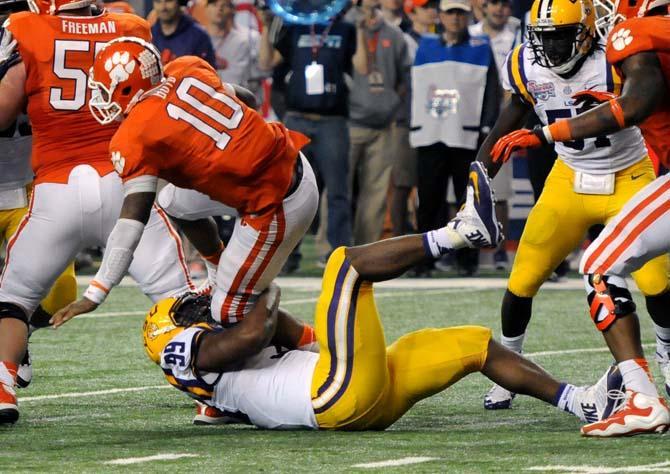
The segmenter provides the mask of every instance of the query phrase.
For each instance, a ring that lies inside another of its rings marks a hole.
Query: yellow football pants
[[[611,195],[595,195],[579,194],[573,191],[574,171],[560,159],[556,161],[546,181],[542,194],[530,213],[523,232],[516,255],[508,284],[509,291],[520,297],[533,297],[560,262],[566,258],[569,253],[581,244],[589,227],[595,224],[606,224],[617,214],[628,200],[642,188],[655,179],[653,165],[646,156],[643,160],[623,170],[616,173],[615,192]],[[668,289],[668,273],[670,261],[667,255],[662,255],[648,262],[632,275],[640,291],[645,295],[657,295]]]
[[[319,427],[323,429],[358,430],[381,430],[391,425],[417,402],[447,388],[467,374],[481,370],[486,360],[491,331],[485,327],[470,326],[419,330],[403,336],[387,348],[382,327],[375,303],[372,283],[362,280],[345,256],[345,251],[342,246],[332,253],[324,273],[322,291],[316,307],[315,330],[320,349],[319,359],[315,368],[311,390],[313,407]]]
[[[47,295],[41,303],[42,308],[48,313],[52,315],[60,309],[72,302],[76,300],[77,292],[77,286],[74,268],[74,263],[70,263],[53,285]],[[18,228],[22,219],[29,209],[25,207],[21,208],[8,210],[0,210],[0,243],[6,243]]]

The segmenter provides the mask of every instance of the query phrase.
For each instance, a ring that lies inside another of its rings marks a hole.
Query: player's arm
[[[20,62],[8,68],[4,77],[0,77],[0,130],[4,130],[10,127],[14,123],[18,116],[25,107],[26,103],[25,91],[26,73],[24,63]],[[0,63],[0,70],[4,66]]]
[[[668,94],[663,73],[658,58],[654,52],[642,52],[627,57],[620,65],[626,79],[621,97],[610,99],[589,111],[570,119],[559,120],[550,125],[532,131],[521,130],[507,135],[498,141],[493,148],[491,153],[494,161],[506,161],[514,150],[526,148],[538,147],[545,143],[563,142],[609,134],[630,126],[637,125],[646,119]]]
[[[119,283],[127,271],[132,261],[134,252],[139,243],[146,224],[149,218],[155,195],[157,180],[155,176],[144,175],[129,180],[124,183],[124,192],[125,196],[119,217],[108,238],[100,268],[80,299],[57,312],[49,322],[56,328],[60,326],[77,315],[95,310],[104,300],[113,287]]]
[[[640,124],[653,112],[657,105],[665,100],[667,92],[664,76],[656,52],[641,52],[628,57],[622,62],[621,67],[623,73],[626,78],[621,96],[610,100],[589,111],[566,121],[566,125],[557,124],[550,132],[552,141],[566,141],[591,137],[612,133],[627,127]]]
[[[505,102],[497,119],[494,125],[479,149],[476,159],[485,164],[490,177],[494,177],[502,166],[502,162],[494,163],[490,156],[492,148],[499,138],[513,131],[518,129],[522,126],[531,110],[531,106],[517,94],[510,94]]]
[[[219,372],[238,369],[241,364],[250,357],[262,351],[269,343],[275,333],[277,325],[277,315],[280,297],[280,291],[277,285],[271,284],[269,288],[262,293],[253,309],[247,313],[242,321],[231,328],[220,332],[211,332],[203,336],[195,360],[195,366],[199,371]]]

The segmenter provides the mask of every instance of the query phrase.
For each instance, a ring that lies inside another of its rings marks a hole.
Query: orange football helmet
[[[161,84],[164,77],[160,54],[154,45],[142,39],[134,37],[120,37],[111,41],[98,53],[90,70],[88,84],[93,93],[89,104],[89,109],[97,121],[104,125],[120,119],[129,113],[132,108],[146,92]]]
[[[90,5],[94,2],[91,0],[27,0],[31,12],[38,14],[44,14],[55,15],[62,11],[73,10],[85,7]]]
[[[596,23],[596,29],[599,37],[606,39],[614,26],[618,23],[628,18],[641,17],[645,16],[654,9],[665,6],[666,7],[670,6],[670,0],[594,0],[594,5],[596,9],[597,18]]]

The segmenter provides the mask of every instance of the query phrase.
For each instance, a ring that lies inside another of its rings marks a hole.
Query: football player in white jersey
[[[559,383],[538,366],[492,340],[490,329],[472,326],[420,330],[405,335],[387,348],[374,299],[373,283],[394,278],[426,258],[467,246],[493,246],[500,238],[488,176],[479,162],[471,166],[465,209],[446,227],[421,235],[406,236],[357,247],[335,249],[324,272],[322,292],[315,309],[315,330],[320,353],[267,347],[275,334],[279,292],[274,284],[264,293],[242,322],[231,328],[218,328],[207,313],[208,303],[201,304],[202,312],[191,299],[167,299],[154,306],[146,318],[143,330],[145,345],[149,357],[160,366],[170,384],[197,400],[226,412],[234,419],[245,419],[257,426],[270,429],[380,430],[390,426],[417,402],[447,388],[469,373],[478,371],[512,390],[534,396],[586,420],[602,418],[617,407],[617,398],[607,394],[621,388],[621,378],[617,370],[610,368],[597,384],[588,388]]]
[[[639,129],[631,127],[606,136],[555,144],[558,159],[548,177],[542,194],[530,213],[521,238],[502,305],[502,344],[509,349],[521,352],[531,314],[532,300],[557,265],[582,242],[589,227],[595,224],[605,224],[614,218],[631,197],[656,177]],[[534,110],[544,125],[582,113],[592,105],[593,96],[621,93],[621,80],[614,68],[607,63],[604,45],[596,39],[594,7],[591,0],[536,0],[531,8],[528,41],[518,46],[508,55],[502,75],[503,86],[511,95],[494,127],[478,153],[478,160],[485,162],[491,174],[495,174],[501,165],[492,163],[489,155],[496,140],[509,132],[521,128],[528,114]],[[638,287],[645,296],[648,310],[658,328],[669,328],[668,257],[664,255],[650,261],[633,275]],[[487,409],[510,408],[514,394],[495,385],[486,395],[484,404]],[[630,294],[624,289],[621,298],[630,300]],[[670,369],[666,373],[666,384],[670,384]],[[577,96],[577,91],[592,91]]]

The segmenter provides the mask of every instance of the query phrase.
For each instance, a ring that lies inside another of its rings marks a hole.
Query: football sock
[[[442,228],[424,233],[423,238],[424,249],[428,257],[438,258],[448,253],[453,250],[467,247],[467,245],[463,239],[454,231],[443,226]]]
[[[503,346],[517,353],[521,353],[522,351],[523,344],[525,337],[525,333],[521,334],[521,335],[513,337],[508,337],[501,335],[500,341]]]
[[[670,356],[670,328],[665,328],[655,324],[656,342],[656,352],[662,357],[666,359]]]
[[[561,383],[559,389],[556,394],[553,405],[562,410],[571,413],[576,414],[574,410],[575,395],[579,389],[579,388],[571,384]]]
[[[18,368],[17,364],[9,361],[2,361],[0,364],[0,383],[12,387],[15,385],[16,375]]]
[[[618,366],[622,376],[626,388],[638,392],[654,397],[658,397],[659,396],[648,367],[647,360],[643,358],[641,359],[631,359],[618,363]]]

